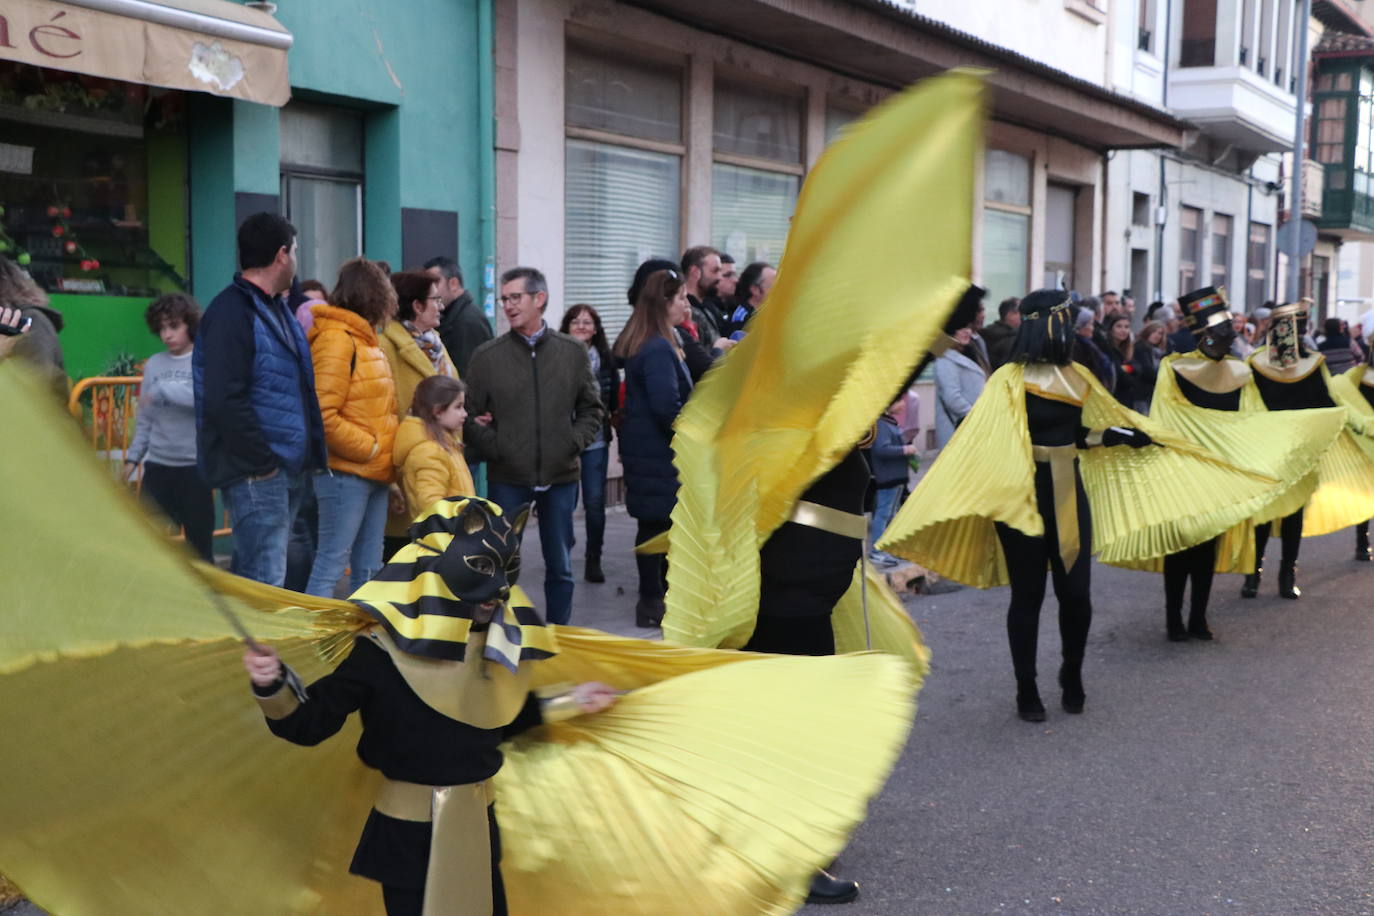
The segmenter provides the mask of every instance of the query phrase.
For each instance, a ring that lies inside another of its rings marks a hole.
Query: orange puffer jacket
[[[324,303],[312,307],[314,320],[309,337],[330,468],[386,484],[393,479],[392,453],[397,424],[394,386],[390,368],[375,331],[359,314]]]

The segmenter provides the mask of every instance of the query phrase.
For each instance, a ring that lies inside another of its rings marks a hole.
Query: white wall
[[[1098,85],[1106,85],[1108,81],[1108,15],[1093,16],[1086,0],[929,0],[910,3],[915,12]],[[1127,0],[1094,0],[1102,8],[1133,5]],[[1070,7],[1082,8],[1088,16],[1072,11]]]

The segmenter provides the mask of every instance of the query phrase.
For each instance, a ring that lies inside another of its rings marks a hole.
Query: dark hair
[[[645,282],[629,319],[615,342],[613,354],[623,360],[627,360],[636,355],[651,338],[659,337],[672,344],[675,350],[680,348],[675,331],[668,319],[668,306],[684,285],[683,277],[674,270],[661,270],[650,275]]]
[[[574,305],[564,313],[559,330],[565,334],[569,334],[571,323],[575,318],[584,313],[588,314],[593,322],[595,330],[590,343],[598,352],[604,366],[611,365],[612,355],[599,313],[590,304],[580,303]]]
[[[260,212],[248,217],[238,228],[237,239],[239,266],[241,270],[246,270],[266,267],[272,264],[278,251],[284,248],[289,250],[297,232],[294,226],[279,214]]]
[[[438,282],[431,274],[422,270],[410,270],[392,274],[389,279],[397,297],[397,317],[403,321],[412,321],[415,316],[414,301],[427,299],[430,291]]]
[[[684,276],[694,267],[701,268],[707,258],[713,255],[720,256],[719,250],[710,246],[694,246],[683,253],[680,264]]]
[[[1114,290],[1108,290],[1100,294],[1100,298],[1104,298],[1107,296],[1118,296],[1120,299],[1120,295]]]
[[[727,252],[721,251],[719,255],[722,265],[731,264],[735,264],[736,262],[735,258]]]
[[[1072,361],[1076,309],[1062,307],[1070,298],[1063,290],[1042,289],[1033,292],[1022,298],[1019,307],[1022,317],[1008,360],[1023,363],[1051,363],[1066,365]]]
[[[462,286],[466,286],[461,269],[454,259],[440,256],[432,258],[425,262],[422,267],[426,270],[437,268],[445,279],[456,278]]]
[[[503,287],[508,283],[518,280],[524,280],[524,292],[531,294],[542,293],[546,295],[546,307],[548,288],[546,278],[538,269],[530,267],[517,267],[505,271],[500,277],[500,286]]]
[[[627,292],[627,299],[631,307],[635,305],[646,280],[654,273],[665,270],[676,272],[680,269],[678,263],[662,258],[652,258],[643,262],[637,269],[631,284]]]
[[[1342,322],[1338,317],[1328,317],[1324,322],[1323,327],[1324,334],[1328,338],[1343,335]]]
[[[1004,319],[1012,311],[1018,308],[1020,301],[1019,297],[1008,297],[999,304],[998,310],[999,318]]]
[[[381,324],[391,313],[395,295],[387,276],[377,262],[360,257],[347,260],[341,267],[336,285],[329,298],[329,304],[354,312],[375,327]]]
[[[156,298],[148,307],[145,313],[145,320],[151,332],[155,335],[159,335],[165,322],[180,322],[184,324],[191,338],[194,339],[201,315],[201,310],[194,298],[182,293],[169,293]]]
[[[757,261],[749,264],[740,274],[737,280],[736,291],[736,298],[739,302],[744,303],[749,301],[753,287],[759,285],[765,269],[773,266],[765,262]]]
[[[328,290],[321,281],[313,279],[309,279],[299,283],[299,289],[303,292],[307,290],[318,290],[320,294],[320,298],[327,298]]]
[[[447,450],[457,451],[457,444],[451,435],[438,424],[435,414],[451,405],[459,396],[466,392],[467,386],[461,380],[445,375],[434,375],[422,379],[415,389],[408,413],[420,419],[431,439]]]
[[[1106,337],[1108,346],[1115,348],[1126,360],[1130,360],[1134,354],[1134,335],[1130,332],[1123,341],[1117,342],[1112,336],[1112,332],[1116,324],[1123,321],[1127,323],[1128,332],[1132,331],[1130,325],[1131,321],[1130,317],[1124,313],[1114,311],[1106,320],[1105,325]]]

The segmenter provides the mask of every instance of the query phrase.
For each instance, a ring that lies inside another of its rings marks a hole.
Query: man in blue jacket
[[[308,343],[283,298],[296,273],[296,229],[281,216],[263,212],[250,217],[238,228],[239,275],[211,301],[199,325],[193,359],[199,470],[207,483],[220,489],[229,511],[235,545],[232,570],[237,574],[278,587],[285,581],[288,537],[312,470],[326,467],[324,436]]]

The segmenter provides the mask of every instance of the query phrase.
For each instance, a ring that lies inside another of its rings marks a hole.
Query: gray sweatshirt
[[[150,357],[145,365],[138,408],[135,434],[126,459],[135,462],[148,461],[165,466],[187,466],[196,464],[196,434],[191,360],[192,350],[181,356],[174,356],[164,351]]]

